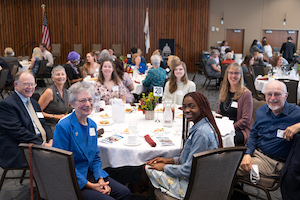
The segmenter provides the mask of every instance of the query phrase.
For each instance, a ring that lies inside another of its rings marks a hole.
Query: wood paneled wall
[[[125,55],[130,52],[131,46],[140,47],[145,53],[145,43],[143,30],[145,19],[146,8],[149,8],[150,38],[151,45],[150,52],[152,53],[158,46],[158,38],[175,39],[176,43],[185,49],[187,66],[189,72],[195,72],[199,69],[193,63],[199,60],[199,53],[203,50],[207,50],[208,42],[208,34],[209,0],[0,0],[0,54],[3,55],[5,47],[10,46],[14,49],[17,55],[20,47],[27,42],[35,42],[39,43],[41,40],[41,31],[43,19],[41,5],[45,4],[48,23],[50,29],[51,43],[61,43],[62,47],[62,62],[66,62],[68,53],[72,50],[74,44],[81,43],[83,47],[82,51],[83,55],[92,50],[92,44],[101,44],[103,48],[110,48],[112,44],[122,44],[122,54]],[[181,56],[180,50],[176,47],[176,55]],[[150,54],[145,55],[144,55],[149,62]]]

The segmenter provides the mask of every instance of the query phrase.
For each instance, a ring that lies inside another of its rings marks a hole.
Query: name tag
[[[176,94],[177,92],[177,95],[183,95],[183,91],[179,90],[177,90]]]
[[[96,136],[96,133],[94,128],[90,128],[90,132],[89,130],[90,134],[90,136]]]
[[[112,86],[112,91],[119,91],[119,86]]]
[[[238,108],[238,103],[234,101],[231,103],[231,107],[236,108]]]
[[[38,118],[44,118],[43,113],[41,112],[36,112]]]
[[[278,129],[277,132],[277,137],[282,138],[283,138],[283,136],[284,130],[282,130]]]

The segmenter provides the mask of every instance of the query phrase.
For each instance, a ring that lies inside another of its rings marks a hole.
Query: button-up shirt
[[[288,127],[297,123],[300,122],[300,107],[286,102],[285,103],[284,107],[281,113],[275,116],[271,109],[269,108],[267,104],[262,106],[257,109],[256,116],[256,120],[251,130],[249,139],[246,144],[247,149],[246,154],[252,155],[255,149],[259,149],[266,155],[272,158],[277,159],[275,158],[282,159],[286,159],[292,146],[293,140],[289,141],[282,138],[277,137],[278,129],[283,131]]]

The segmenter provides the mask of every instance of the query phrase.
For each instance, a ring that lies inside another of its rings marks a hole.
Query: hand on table
[[[290,141],[296,133],[300,131],[300,123],[296,123],[298,124],[295,124],[286,128],[283,134],[283,138],[284,138],[288,141]]]
[[[253,163],[252,158],[249,154],[245,154],[241,162],[241,166],[244,170],[249,172],[251,170],[252,166]]]

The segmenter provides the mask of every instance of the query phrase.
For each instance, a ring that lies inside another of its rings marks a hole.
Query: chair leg
[[[207,84],[206,89],[207,91],[207,89],[210,84],[211,80],[209,80],[208,84]]]
[[[26,170],[23,170],[22,174],[21,178],[22,177],[20,180],[20,184],[22,185],[24,179],[23,179],[25,176]]]
[[[207,79],[206,77],[204,84],[201,86],[204,87],[207,80]]]
[[[6,169],[5,168],[1,177],[0,186],[0,192],[2,187],[5,177],[6,177],[6,174],[8,170]]]
[[[195,73],[192,79],[193,82],[195,78],[196,77],[197,73]]]

